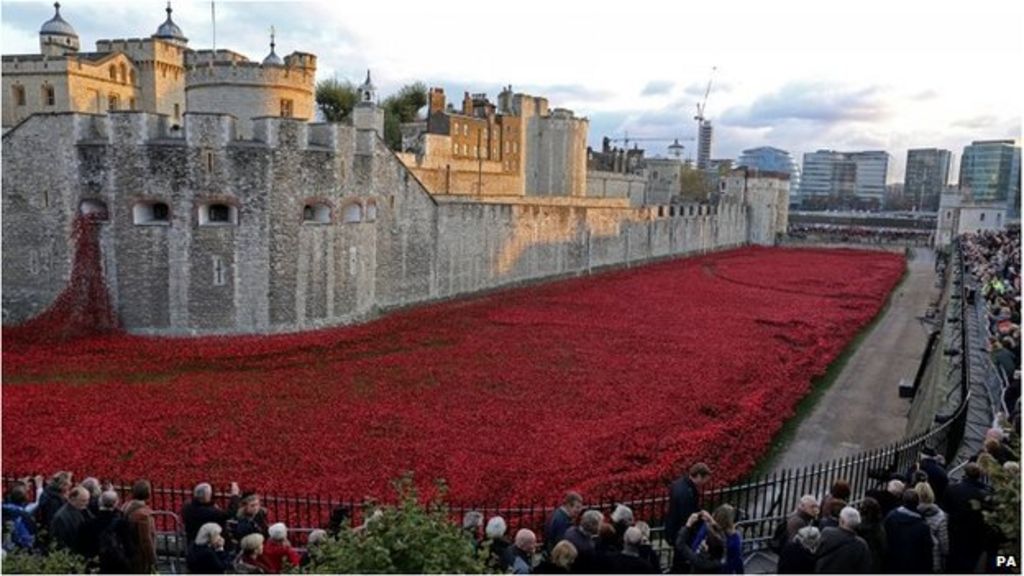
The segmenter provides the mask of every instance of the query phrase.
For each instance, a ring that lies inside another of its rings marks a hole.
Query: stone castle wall
[[[374,132],[336,124],[309,124],[296,120],[269,118],[253,120],[253,140],[237,140],[234,117],[214,114],[186,114],[183,130],[171,130],[172,119],[139,112],[118,112],[103,116],[76,114],[37,115],[3,136],[3,322],[19,323],[45,310],[64,286],[71,268],[70,229],[83,199],[105,203],[110,216],[101,233],[105,275],[112,300],[126,328],[134,332],[172,334],[281,332],[352,323],[391,308],[461,295],[523,281],[585,273],[598,268],[738,246],[747,241],[747,207],[723,204],[717,213],[710,207],[634,209],[626,201],[579,198],[478,198],[430,195]],[[133,212],[138,205],[158,201],[169,205],[168,222],[137,223]],[[237,214],[237,223],[204,224],[199,213],[210,203],[231,205]],[[329,222],[306,222],[303,212],[306,205],[329,206]]]

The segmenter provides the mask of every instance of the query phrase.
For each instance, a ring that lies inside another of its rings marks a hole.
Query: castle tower
[[[239,135],[243,138],[251,138],[253,134],[252,119],[271,116],[310,120],[315,117],[315,86],[316,56],[306,53],[294,52],[281,59],[276,53],[276,40],[271,36],[271,53],[261,62],[250,61],[243,55],[227,50],[189,52],[186,58],[186,107],[189,112],[227,114],[235,116],[238,120]]]
[[[60,2],[54,3],[55,15],[41,26],[40,33],[40,51],[44,56],[59,57],[79,52],[80,47],[79,37],[73,27],[60,16]]]
[[[382,138],[384,134],[384,112],[377,104],[376,100],[377,96],[376,88],[372,82],[370,72],[368,69],[366,80],[358,89],[359,101],[353,111],[353,124],[357,130],[375,130]]]
[[[180,28],[172,21],[172,9],[169,0],[166,9],[167,16],[165,22],[160,25],[156,32],[152,37],[158,39],[166,41],[177,45],[183,47],[187,45],[188,40],[183,34]]]

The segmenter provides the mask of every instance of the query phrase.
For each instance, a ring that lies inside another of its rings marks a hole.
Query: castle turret
[[[79,38],[73,27],[60,16],[60,2],[54,3],[55,15],[41,26],[40,33],[40,48],[41,54],[51,57],[60,57],[78,52],[80,48]]]
[[[270,48],[270,52],[264,59],[262,63],[263,66],[284,66],[284,61],[276,53],[275,49],[276,45],[275,40],[275,32],[274,27],[271,27]]]
[[[183,34],[180,28],[172,19],[172,9],[169,1],[166,8],[167,18],[159,27],[153,37],[159,39],[176,44],[183,47],[187,45],[188,40]]]
[[[379,135],[383,136],[384,132],[384,111],[377,105],[376,98],[376,88],[372,82],[370,71],[368,70],[365,82],[358,87],[359,102],[355,107],[353,111],[353,125],[358,130],[375,130]]]

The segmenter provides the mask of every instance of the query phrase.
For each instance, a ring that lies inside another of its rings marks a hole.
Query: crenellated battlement
[[[285,87],[313,94],[315,82],[315,67],[295,66],[265,66],[256,62],[231,60],[229,61],[218,60],[199,63],[188,68],[186,75],[186,90],[200,87],[243,84],[252,86]]]

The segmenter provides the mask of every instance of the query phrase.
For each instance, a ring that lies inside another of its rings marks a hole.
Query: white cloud
[[[369,66],[384,94],[414,79],[445,87],[449,93],[488,90],[507,84],[552,96],[551,105],[571,107],[591,118],[591,142],[599,143],[604,130],[622,130],[633,124],[649,130],[692,131],[693,104],[702,96],[712,66],[718,67],[706,111],[717,127],[714,157],[734,155],[747,146],[774,145],[799,153],[819,147],[840,148],[862,143],[948,147],[957,151],[974,138],[1005,137],[1020,116],[1024,79],[1016,73],[1024,47],[1021,3],[978,0],[967,5],[949,0],[921,5],[868,0],[851,4],[807,0],[779,3],[733,0],[698,4],[643,1],[630,4],[628,23],[619,4],[522,0],[511,10],[507,4],[460,1],[442,5],[425,2],[323,2],[218,2],[217,43],[257,59],[266,55],[269,26],[278,28],[278,53],[302,50],[318,54],[320,77],[335,75],[359,81]],[[86,48],[100,38],[149,36],[165,17],[161,2],[66,1],[61,13],[78,29]],[[36,29],[53,13],[50,3],[42,2],[3,2],[3,54],[37,52]],[[195,48],[209,48],[212,35],[209,2],[175,2],[174,16]],[[813,88],[838,85],[852,94],[875,87],[874,100],[849,119]],[[741,111],[762,112],[773,110],[788,118],[759,130],[730,123]],[[825,130],[807,124],[816,114],[834,119]],[[992,124],[962,125],[966,120],[992,116]],[[810,92],[784,91],[786,86],[806,86]],[[890,148],[895,157],[906,154],[903,148]],[[645,86],[658,94],[639,95]],[[652,78],[666,84],[651,88]]]

